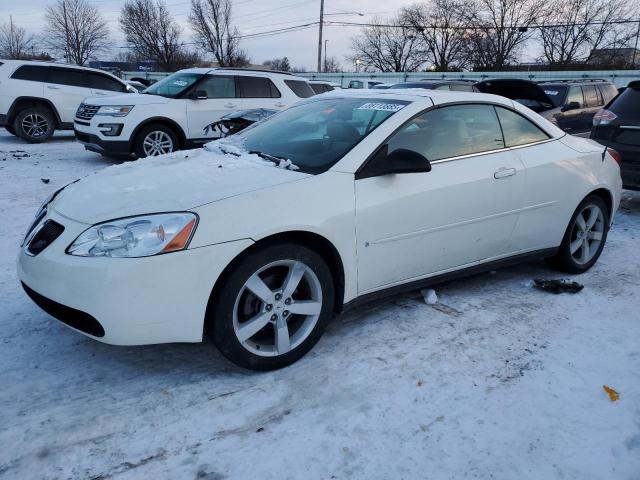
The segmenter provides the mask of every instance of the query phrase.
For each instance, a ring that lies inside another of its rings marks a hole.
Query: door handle
[[[516,169],[514,168],[509,168],[503,167],[498,170],[498,171],[494,172],[494,178],[496,179],[500,179],[512,176],[516,174]]]
[[[227,108],[235,108],[237,105],[236,104],[228,103],[224,105],[226,109]]]
[[[281,102],[279,102],[274,105],[279,108],[286,107],[287,105]]]
[[[54,90],[59,90],[60,87],[54,86],[49,86],[46,88]]]

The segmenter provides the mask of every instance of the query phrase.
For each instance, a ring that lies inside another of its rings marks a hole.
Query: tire
[[[144,158],[150,156],[156,156],[173,152],[179,149],[179,142],[177,137],[173,130],[161,124],[151,124],[143,128],[136,137],[134,145],[134,152],[137,158]]]
[[[267,371],[285,367],[300,359],[315,345],[322,335],[333,313],[334,297],[334,285],[329,267],[315,251],[296,244],[280,244],[266,247],[247,254],[240,262],[224,279],[218,292],[214,292],[207,313],[206,326],[208,334],[224,356],[236,365],[252,370]],[[300,280],[287,282],[292,276]]]
[[[5,128],[11,135],[17,136],[15,129],[12,127],[14,126],[6,125]]]
[[[30,143],[43,143],[50,139],[54,132],[55,126],[55,120],[53,114],[48,108],[40,106],[25,108],[19,112],[14,119],[13,128],[17,136]]]
[[[554,268],[564,272],[576,274],[589,270],[597,261],[606,242],[610,221],[608,209],[602,198],[596,195],[588,195],[580,204],[574,213],[565,232],[562,243],[555,256],[548,259],[548,263]]]

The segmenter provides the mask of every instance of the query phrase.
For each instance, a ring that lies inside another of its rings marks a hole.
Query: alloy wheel
[[[582,265],[586,264],[593,259],[598,252],[603,239],[605,230],[604,215],[600,207],[594,204],[590,204],[585,206],[577,216],[574,225],[569,246],[572,257],[578,264]]]
[[[173,152],[174,148],[173,140],[171,138],[166,132],[160,131],[152,131],[143,139],[143,149],[146,156],[157,156]]]
[[[237,295],[233,311],[233,326],[234,332],[241,345],[247,350],[256,355],[270,357],[282,355],[294,349],[307,339],[312,332],[320,316],[322,308],[322,288],[318,278],[311,268],[301,261],[293,260],[281,260],[266,265],[250,276]]]
[[[33,138],[39,138],[44,136],[48,133],[49,129],[49,123],[47,119],[43,116],[36,113],[32,113],[25,116],[21,123],[21,126],[26,135]]]

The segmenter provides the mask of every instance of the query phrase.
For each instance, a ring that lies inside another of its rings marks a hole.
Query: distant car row
[[[287,73],[258,70],[196,68],[179,71],[155,83],[141,77],[125,81],[103,71],[82,67],[27,61],[0,61],[0,124],[13,134],[33,143],[47,141],[56,129],[74,129],[77,139],[89,150],[110,156],[135,157],[153,156],[200,145],[219,136],[219,131],[207,127],[234,112],[256,109],[280,111],[305,98],[341,88],[337,83],[321,80],[310,80]],[[604,80],[573,80],[536,82],[520,79],[496,79],[483,81],[431,79],[393,84],[369,79],[354,79],[349,82],[348,89],[422,89],[488,93],[503,96],[527,106],[568,133],[588,133],[594,125],[591,137],[622,152],[630,167],[623,169],[627,186],[640,185],[640,161],[634,163],[640,155],[640,106],[636,98],[639,82],[633,82],[620,97],[615,86]],[[616,97],[615,107],[609,106]]]

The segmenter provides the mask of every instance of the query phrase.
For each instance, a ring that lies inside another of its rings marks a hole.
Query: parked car
[[[140,94],[102,98],[89,98],[78,108],[74,124],[77,139],[89,150],[110,156],[139,157],[155,156],[200,145],[215,138],[216,132],[210,130],[206,132],[204,127],[226,115],[239,110],[263,108],[281,110],[315,94],[306,79],[287,74],[259,70],[194,68],[179,71],[150,86]]]
[[[376,84],[377,86],[383,82],[369,79],[355,79],[350,81],[347,88],[352,89],[368,89],[373,88]]]
[[[479,91],[474,87],[474,81],[454,80],[422,80],[415,82],[405,82],[394,84],[389,88],[397,89],[419,88],[433,90],[447,90],[467,92],[475,92]]]
[[[526,259],[546,257],[556,268],[573,273],[585,272],[598,260],[621,197],[620,171],[614,155],[592,140],[570,136],[522,105],[502,97],[465,92],[341,90],[310,98],[235,135],[192,151],[102,170],[59,190],[43,204],[25,238],[18,262],[18,275],[28,295],[47,312],[73,328],[105,343],[127,345],[201,341],[207,331],[223,354],[240,366],[261,370],[283,367],[302,357],[318,341],[333,313],[375,298]]]
[[[613,148],[621,154],[621,172],[624,188],[635,190],[640,190],[640,81],[634,81],[629,84],[622,93],[608,103],[606,107],[598,112],[593,118],[593,126],[590,137],[603,145]]]
[[[313,90],[316,94],[320,94],[335,90],[341,88],[340,85],[334,82],[319,80],[309,80],[309,84]]]
[[[617,95],[617,88],[612,84],[604,80],[570,80],[541,82],[537,83],[519,79],[494,79],[477,83],[474,87],[483,92],[501,95],[519,102],[535,111],[565,131],[572,134],[589,132],[592,125],[592,119],[596,112]]]
[[[84,98],[92,96],[102,97],[132,92],[125,82],[110,74],[97,69],[43,62],[11,60],[0,60],[0,125],[12,134],[32,143],[46,142],[53,134],[55,130],[68,130],[73,128],[73,121],[75,113]]]

